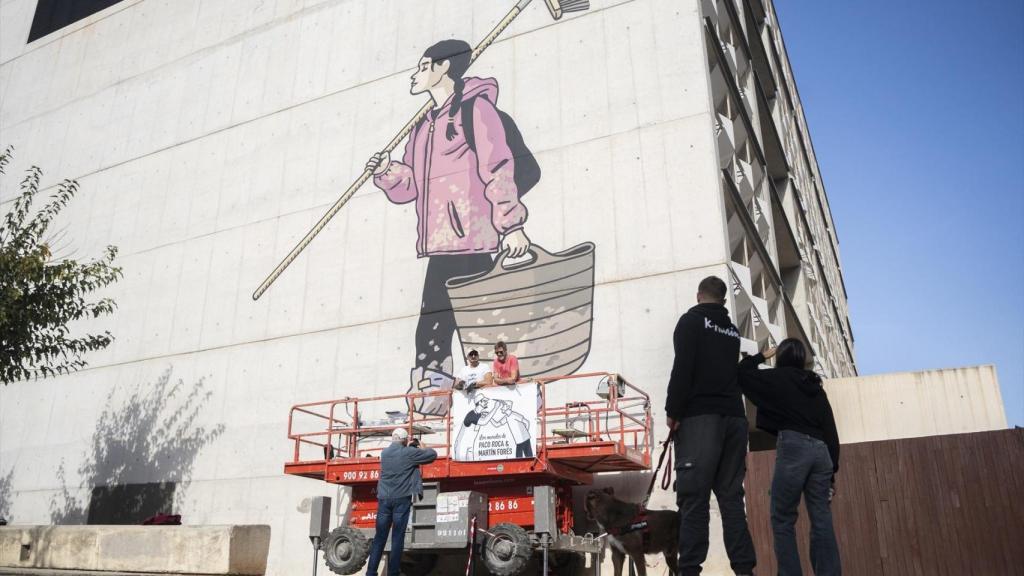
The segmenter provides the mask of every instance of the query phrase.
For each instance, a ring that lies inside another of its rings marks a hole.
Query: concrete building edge
[[[770,252],[763,242],[749,216],[744,210],[738,210],[737,214],[744,226],[748,240],[752,242],[765,261],[773,264],[766,269],[771,271],[770,276],[783,301],[787,311],[792,318],[794,324],[791,331],[788,319],[782,326],[788,335],[797,330],[805,342],[809,340],[807,331],[796,312],[796,307],[789,296],[770,256]],[[722,178],[718,177],[719,202],[722,220],[725,225],[725,212],[726,194],[735,194],[734,190],[728,189]],[[705,59],[709,57],[707,47],[707,41],[717,41],[717,37],[713,38],[706,38],[709,33],[702,15],[697,19],[700,23],[701,49]],[[713,94],[711,94],[710,81],[711,66],[704,66],[704,72],[706,93],[709,105],[713,105]],[[763,150],[757,130],[752,130],[749,136],[756,144],[759,150]],[[782,205],[781,199],[773,185],[769,187],[773,202]],[[853,348],[849,349],[854,377],[858,374]],[[729,246],[728,225],[723,228],[725,246]],[[735,90],[734,79],[727,77],[726,82]],[[714,132],[714,124],[712,120],[708,135]],[[749,120],[745,111],[740,109],[739,113]],[[724,257],[724,263],[728,263],[729,257],[727,252]],[[713,147],[717,152],[719,144],[715,140]],[[803,220],[806,216],[801,212],[797,215]],[[714,165],[717,165],[717,158]]]

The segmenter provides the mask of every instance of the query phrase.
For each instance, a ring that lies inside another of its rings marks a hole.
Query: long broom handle
[[[253,300],[258,300],[285,270],[326,226],[366,181],[373,177],[373,170],[365,169],[362,173],[272,271],[252,294]],[[470,65],[491,45],[532,0],[520,0],[477,46],[472,52],[470,58]],[[391,140],[382,150],[391,153],[411,132],[418,123],[423,120],[433,107],[433,102],[429,99],[414,116]]]

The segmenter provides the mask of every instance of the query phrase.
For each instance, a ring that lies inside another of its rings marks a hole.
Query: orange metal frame
[[[450,457],[453,438],[450,390],[366,398],[347,398],[294,405],[290,411],[288,438],[294,442],[293,459],[284,465],[284,472],[352,487],[352,524],[358,527],[372,528],[376,513],[376,485],[380,470],[381,437],[386,439],[395,428],[406,428],[411,436],[421,436],[421,446],[436,449],[439,458],[422,469],[423,480],[440,482],[442,491],[474,490],[488,494],[490,526],[507,521],[527,528],[533,525],[533,485],[558,485],[558,514],[564,532],[572,527],[571,485],[591,484],[595,472],[650,470],[651,465],[652,425],[649,396],[618,375],[606,371],[530,380],[538,384],[542,408],[538,411],[539,433],[535,458],[480,461],[457,461]],[[575,401],[552,407],[548,401],[548,386],[577,382],[584,379],[609,381],[607,400]],[[385,425],[362,425],[359,410],[370,403],[405,404],[405,422]],[[414,411],[418,401],[442,399],[447,405],[443,415],[423,415]],[[323,458],[301,459],[303,447],[314,449]],[[555,427],[560,422],[573,429],[569,436]],[[298,419],[320,424],[299,426]],[[432,442],[429,436],[440,433],[442,439]],[[573,423],[585,423],[581,431]]]

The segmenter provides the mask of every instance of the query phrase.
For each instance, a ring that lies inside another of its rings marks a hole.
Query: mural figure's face
[[[438,85],[446,75],[449,67],[449,62],[444,60],[435,65],[431,58],[423,57],[419,62],[414,72],[410,78],[411,82],[410,93],[414,95],[423,93]]]

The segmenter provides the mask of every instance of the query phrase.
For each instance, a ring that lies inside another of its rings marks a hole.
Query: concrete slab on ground
[[[46,526],[0,526],[0,569],[16,569],[15,573],[27,573],[27,569],[48,570],[67,575],[70,571],[109,574],[118,572],[201,575],[261,575],[265,574],[270,538],[270,526],[263,525],[183,526],[116,526],[110,525]]]
[[[8,574],[12,576],[144,576],[148,573],[142,572],[114,572],[90,570],[51,570],[47,568],[0,568],[0,576],[7,576]],[[193,574],[187,574],[160,572],[151,572],[150,574],[160,574],[160,576],[197,576]]]

